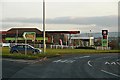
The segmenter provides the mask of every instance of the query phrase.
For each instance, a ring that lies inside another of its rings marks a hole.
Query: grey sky
[[[73,24],[80,25],[84,25],[87,24],[85,25],[95,24],[99,26],[109,26],[107,27],[112,26],[117,26],[117,16],[113,16],[115,15],[111,16],[113,15],[109,16],[105,16],[93,17],[78,17],[74,18],[70,17],[59,17],[51,19],[47,18],[46,20],[46,24]],[[11,22],[26,23],[34,23],[32,24],[36,23],[38,24],[41,23],[42,25],[42,19],[40,18],[6,18],[8,19],[4,19],[3,22]]]
[[[46,2],[46,18],[65,17],[63,16],[79,17],[85,17],[100,16],[117,15],[117,3],[115,2]],[[29,18],[37,17],[36,18],[42,17],[42,2],[5,2],[1,5],[3,5],[3,18],[14,18],[18,17]]]
[[[88,32],[92,28],[94,32],[98,27],[98,31],[100,27],[100,29],[106,28],[104,29],[110,29],[110,31],[117,31],[117,21],[118,10],[118,6],[117,2],[47,2],[46,5],[46,23],[47,21],[46,28],[48,30],[71,30],[73,29],[78,30],[76,29],[82,30],[82,32],[86,31],[86,27]],[[2,10],[3,16],[2,14],[3,24],[3,30],[6,30],[12,27],[36,27],[40,29],[42,29],[42,23],[41,25],[42,19],[42,2],[2,2]],[[97,25],[93,27],[90,26],[94,24],[94,25]],[[84,25],[84,27],[80,27],[83,25]],[[115,27],[116,29],[114,29]],[[98,32],[100,32],[99,30]]]

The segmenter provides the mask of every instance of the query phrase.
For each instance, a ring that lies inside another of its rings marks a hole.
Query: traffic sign
[[[24,32],[23,35],[24,39],[27,40],[31,40],[35,41],[36,35],[36,33],[34,32]]]

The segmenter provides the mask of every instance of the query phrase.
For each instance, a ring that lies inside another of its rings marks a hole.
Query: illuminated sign
[[[108,45],[108,30],[102,30],[102,34],[103,36],[102,41],[102,45],[103,47],[107,47]]]

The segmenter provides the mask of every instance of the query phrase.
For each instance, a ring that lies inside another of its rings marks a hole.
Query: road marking
[[[72,63],[77,60],[74,59],[78,59],[90,57],[91,56],[83,56],[81,57],[76,57],[72,60],[73,59],[69,60],[66,59],[64,60],[61,59],[53,61],[53,63],[59,63],[57,62],[66,63]]]
[[[64,63],[72,63],[76,60],[66,60],[68,59],[64,60],[60,59],[52,62],[55,63],[59,63],[57,62]]]
[[[56,63],[61,61],[61,59],[57,60],[52,62],[56,62]]]
[[[109,62],[105,62],[105,64],[111,64]]]
[[[119,62],[116,62],[119,66],[120,64]]]
[[[79,57],[82,58],[91,57],[89,56],[82,56],[84,57]]]
[[[120,77],[120,75],[115,74],[104,70],[100,70],[103,72],[114,76],[119,77]]]
[[[75,59],[80,59],[89,57],[91,56],[84,56],[80,57],[75,57]]]
[[[118,65],[116,64],[120,65],[120,63],[116,62],[105,62],[105,64],[114,65]]]
[[[94,67],[89,63],[92,61],[88,61],[88,65],[92,67]]]
[[[112,62],[110,63],[116,65],[116,63],[114,62]]]

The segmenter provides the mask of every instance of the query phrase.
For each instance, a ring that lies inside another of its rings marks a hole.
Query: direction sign
[[[32,40],[35,41],[36,35],[36,33],[34,32],[24,32],[23,35],[24,39],[28,40]]]

